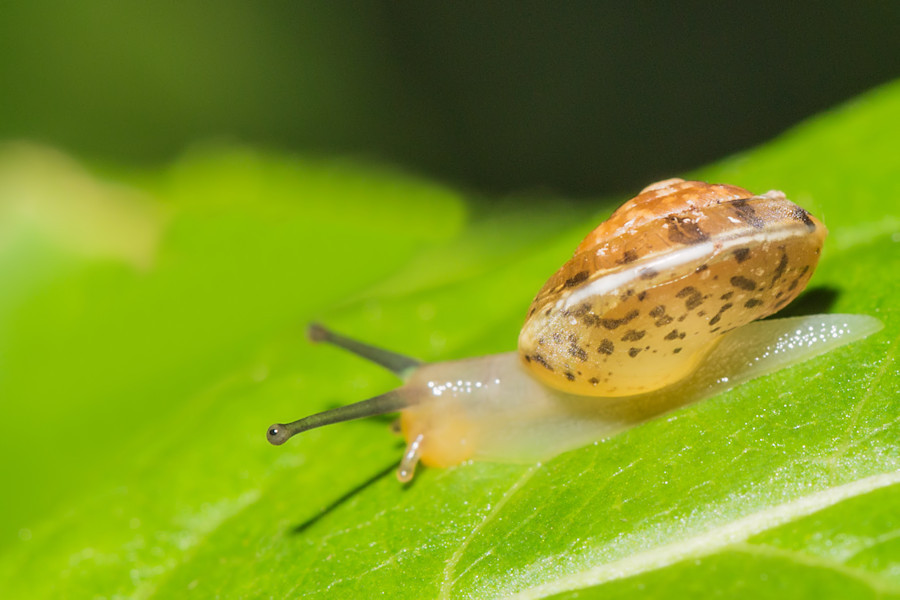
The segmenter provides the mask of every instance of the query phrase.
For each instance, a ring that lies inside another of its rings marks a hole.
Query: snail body
[[[330,342],[383,365],[405,379],[404,386],[375,398],[269,428],[267,438],[277,446],[299,432],[330,423],[390,412],[400,412],[400,429],[409,444],[397,472],[400,481],[409,481],[419,460],[430,466],[450,466],[472,459],[535,460],[602,439],[678,407],[693,403],[747,380],[802,361],[875,332],[881,327],[879,320],[861,315],[821,315],[757,322],[788,304],[805,286],[815,269],[827,231],[822,223],[775,191],[756,196],[739,187],[673,179],[651,184],[588,235],[571,258],[545,284],[532,303],[515,352],[461,360],[427,364],[346,338],[314,325],[310,337]]]

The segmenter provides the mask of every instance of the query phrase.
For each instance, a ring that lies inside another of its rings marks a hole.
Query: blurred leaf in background
[[[462,193],[393,169],[224,146],[197,148],[164,168],[88,166],[50,149],[10,144],[0,154],[0,288],[1,478],[6,482],[0,512],[0,587],[9,598],[106,597],[255,597],[538,598],[578,591],[588,597],[701,593],[748,597],[791,593],[810,597],[893,596],[900,592],[897,501],[900,478],[900,374],[897,363],[900,244],[900,156],[900,85],[894,83],[807,123],[759,149],[692,174],[761,191],[777,188],[823,219],[832,232],[811,288],[833,293],[832,311],[877,315],[886,329],[866,340],[767,377],[617,436],[537,465],[474,463],[448,469],[424,469],[410,486],[400,486],[390,474],[402,446],[379,418],[311,432],[279,449],[264,440],[266,425],[373,395],[396,385],[391,377],[352,357],[304,342],[303,326],[314,318],[367,340],[427,359],[445,359],[512,349],[525,309],[544,279],[566,259],[582,236],[622,198],[600,199],[590,207],[547,196],[543,204],[508,201],[473,209]]]

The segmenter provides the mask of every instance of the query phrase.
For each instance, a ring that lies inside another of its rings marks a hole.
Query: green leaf
[[[85,166],[45,149],[10,145],[0,155],[0,369],[2,478],[7,484],[0,513],[0,585],[5,597],[225,597],[560,598],[679,595],[853,597],[900,596],[900,371],[897,360],[900,253],[900,85],[894,84],[810,121],[768,145],[690,175],[762,190],[777,188],[821,218],[831,231],[818,272],[793,311],[862,313],[879,317],[886,328],[871,337],[541,464],[472,463],[446,469],[422,469],[410,486],[399,485],[391,473],[403,445],[378,418],[312,431],[278,449],[264,440],[266,425],[384,392],[398,382],[347,354],[307,344],[302,330],[313,318],[377,344],[433,361],[512,349],[528,302],[547,276],[567,258],[582,235],[622,197],[586,209],[554,198],[539,206],[512,199],[467,217],[466,201],[450,189],[382,168],[218,148],[199,149],[166,169],[142,172]]]

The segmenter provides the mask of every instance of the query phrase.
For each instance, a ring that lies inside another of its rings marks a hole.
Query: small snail
[[[604,438],[671,410],[702,399],[747,380],[792,365],[880,330],[879,320],[863,315],[821,315],[756,322],[782,308],[798,295],[814,272],[827,231],[821,222],[774,190],[758,196],[736,186],[670,179],[653,184],[618,209],[583,240],[569,260],[547,281],[532,303],[518,340],[518,352],[429,364],[352,340],[315,325],[309,329],[312,340],[330,342],[387,368],[406,381],[400,388],[367,400],[268,428],[267,439],[278,446],[295,434],[330,423],[400,411],[400,429],[408,443],[397,473],[399,480],[409,482],[419,461],[431,466],[451,466],[470,459],[537,460]]]

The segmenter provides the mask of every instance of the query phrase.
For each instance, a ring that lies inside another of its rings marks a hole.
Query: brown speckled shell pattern
[[[571,393],[596,396],[622,396],[648,392],[669,385],[689,374],[722,334],[781,309],[798,295],[814,272],[827,231],[820,222],[776,191],[756,196],[740,187],[674,179],[649,186],[588,235],[578,247],[574,257],[547,281],[533,302],[519,338],[519,352],[527,368],[547,385]]]

